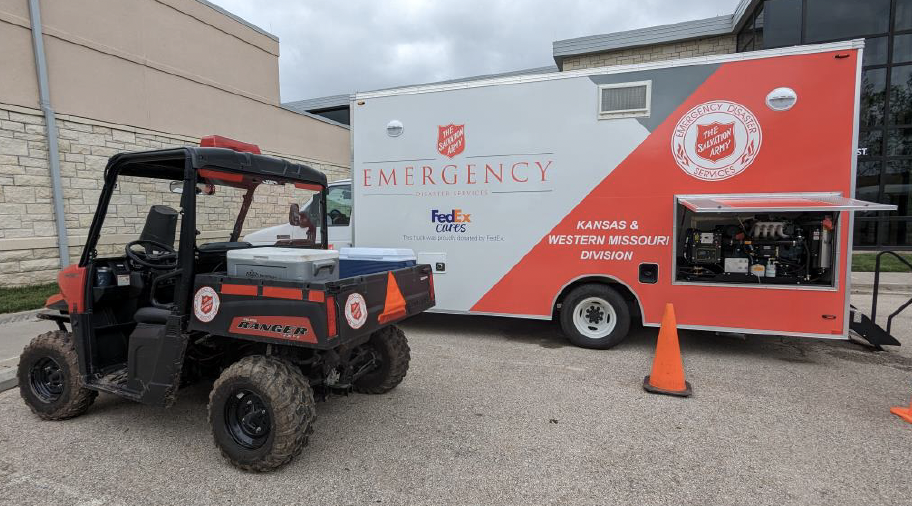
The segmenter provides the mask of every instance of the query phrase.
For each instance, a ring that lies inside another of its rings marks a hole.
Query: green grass
[[[44,304],[48,297],[59,292],[58,283],[48,283],[50,284],[35,285],[20,287],[0,287],[0,314],[9,313],[41,308]]]
[[[852,268],[853,272],[874,272],[875,264],[876,253],[857,253],[853,255]],[[884,255],[881,260],[881,272],[910,272],[910,269],[891,255]],[[902,254],[900,255],[912,264],[912,254]]]

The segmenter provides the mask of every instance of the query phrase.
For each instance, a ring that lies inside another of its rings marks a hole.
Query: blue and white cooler
[[[417,263],[415,253],[410,249],[355,247],[349,247],[339,249],[340,277],[345,278],[393,270],[413,266]]]

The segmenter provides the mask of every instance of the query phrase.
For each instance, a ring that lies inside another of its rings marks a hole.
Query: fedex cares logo
[[[462,233],[466,232],[467,224],[471,222],[471,215],[462,211],[461,209],[454,209],[449,212],[441,212],[434,208],[431,212],[431,222],[435,224],[437,232],[457,232]]]
[[[719,100],[703,103],[693,108],[681,117],[673,130],[671,147],[673,156],[680,168],[693,177],[707,181],[715,181],[727,179],[744,171],[756,159],[762,140],[762,132],[758,121],[754,114],[744,106],[733,102]]]
[[[437,149],[439,153],[451,159],[464,151],[465,145],[464,124],[460,125],[448,124],[450,125],[438,126],[438,136]]]

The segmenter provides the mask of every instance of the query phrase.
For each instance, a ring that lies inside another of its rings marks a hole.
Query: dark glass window
[[[893,68],[891,77],[890,110],[890,122],[893,124],[912,124],[912,66],[906,65]]]
[[[774,48],[801,44],[801,24],[802,0],[767,0],[764,4],[764,24],[763,43],[762,48]]]
[[[886,68],[867,70],[863,72],[861,86],[861,100],[860,123],[861,127],[870,127],[882,125],[885,111],[886,83]]]
[[[863,66],[878,65],[882,65],[887,63],[888,49],[888,37],[886,36],[880,37],[870,38],[865,41],[865,46],[863,52]]]
[[[874,201],[878,201],[880,193],[880,182],[881,162],[877,161],[859,161],[857,164],[856,187],[856,197],[863,200]]]
[[[888,131],[887,140],[887,156],[912,156],[912,128],[900,128],[898,129],[892,129]]]
[[[887,169],[883,177],[883,185],[884,193],[882,202],[897,205],[898,209],[892,214],[896,216],[912,216],[912,160],[892,160],[887,163]]]
[[[883,141],[883,134],[882,130],[860,131],[858,147],[862,156],[881,156],[883,151],[882,147]]]
[[[897,0],[896,5],[894,28],[896,31],[912,29],[912,0]]]
[[[866,246],[870,247],[878,245],[877,229],[878,231],[878,222],[871,220],[856,219],[855,225],[854,242],[854,246]]]
[[[886,242],[889,244],[899,246],[907,246],[912,245],[912,222],[904,220],[902,221],[887,221],[887,233]]]
[[[805,0],[807,17],[805,29],[806,43],[845,39],[849,39],[853,37],[884,33],[889,30],[890,8],[891,0],[866,0],[862,2],[855,0]]]
[[[912,33],[908,34],[903,34],[894,36],[893,49],[893,54],[892,63],[895,64],[907,62],[912,62]]]

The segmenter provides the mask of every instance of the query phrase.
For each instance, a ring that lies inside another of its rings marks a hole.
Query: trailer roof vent
[[[609,119],[639,117],[646,117],[650,116],[651,94],[651,81],[633,82],[599,85],[599,119]]]

